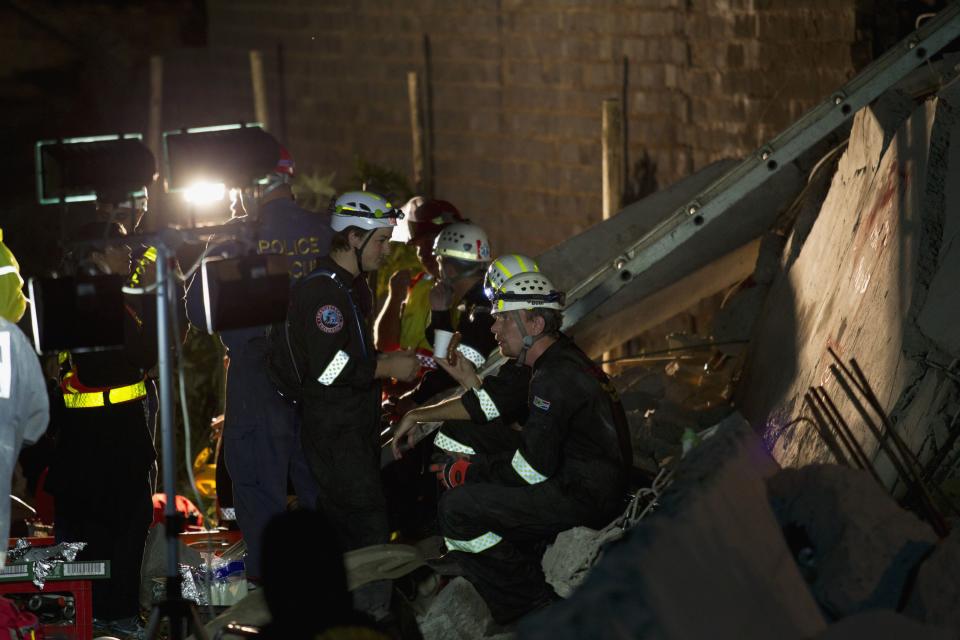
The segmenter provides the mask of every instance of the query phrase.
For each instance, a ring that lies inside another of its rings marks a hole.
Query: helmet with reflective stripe
[[[358,227],[362,229],[369,230],[386,227],[396,227],[398,221],[404,217],[402,212],[394,207],[386,198],[375,193],[363,191],[351,191],[341,195],[331,204],[331,228],[335,231],[341,231],[349,227]]]
[[[493,293],[501,287],[507,280],[516,275],[540,271],[538,264],[530,257],[519,254],[508,254],[497,258],[489,265],[484,280],[484,293],[488,299],[492,297]]]
[[[493,304],[492,314],[518,310],[541,309],[553,309],[562,311],[565,303],[565,294],[557,290],[546,276],[541,273],[523,273],[510,278],[498,289],[494,291],[490,299]]]
[[[434,254],[467,262],[488,262],[490,258],[490,247],[486,232],[478,226],[470,223],[463,222],[452,224],[444,228],[437,237],[434,244]]]

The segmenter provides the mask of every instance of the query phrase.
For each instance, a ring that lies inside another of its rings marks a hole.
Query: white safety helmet
[[[490,298],[493,305],[492,310],[494,314],[518,310],[547,309],[563,310],[565,301],[565,294],[557,290],[546,276],[537,272],[519,274],[507,279],[499,289],[495,290]]]
[[[500,288],[506,281],[516,275],[527,273],[535,273],[540,271],[538,264],[530,257],[520,254],[509,254],[496,258],[488,267],[484,280],[484,293],[488,299],[492,298],[494,292]]]
[[[478,226],[470,223],[463,222],[451,224],[444,228],[437,237],[434,244],[434,254],[439,257],[443,256],[467,262],[485,263],[490,260],[490,247],[486,232]]]
[[[397,209],[385,198],[375,193],[364,191],[351,191],[341,195],[331,204],[331,227],[334,231],[338,232],[350,227],[356,227],[367,230],[388,227],[396,227],[399,220],[403,218],[403,213]]]

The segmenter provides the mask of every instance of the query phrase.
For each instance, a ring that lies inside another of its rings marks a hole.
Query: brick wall
[[[757,148],[852,75],[865,38],[858,29],[860,0],[414,0],[331,0],[325,1],[209,0],[209,45],[227,50],[263,49],[272,73],[278,41],[285,46],[287,143],[303,169],[351,175],[354,155],[411,174],[412,168],[405,72],[424,69],[423,35],[431,42],[435,192],[490,228],[495,251],[523,250],[534,254],[601,219],[601,100],[626,94],[630,191],[639,194],[667,185],[718,158],[742,155]],[[252,107],[248,84],[238,80],[232,91],[218,91],[219,100]],[[521,224],[539,226],[536,233],[515,233]],[[241,67],[229,72],[242,78],[245,57],[237,55]]]

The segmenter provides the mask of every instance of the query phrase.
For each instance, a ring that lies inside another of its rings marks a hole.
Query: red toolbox
[[[29,581],[13,582],[0,582],[0,594],[13,602],[20,608],[34,613],[38,618],[41,625],[41,631],[45,640],[91,640],[93,636],[91,586],[91,580],[82,579],[78,580],[53,580],[46,582],[45,587],[42,591]]]

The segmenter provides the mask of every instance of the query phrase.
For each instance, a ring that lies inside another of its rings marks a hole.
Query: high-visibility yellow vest
[[[76,373],[74,369],[64,375],[61,385],[65,406],[72,409],[94,408],[134,401],[144,398],[147,394],[146,386],[144,381],[122,386],[95,390],[82,390],[77,388]]]

